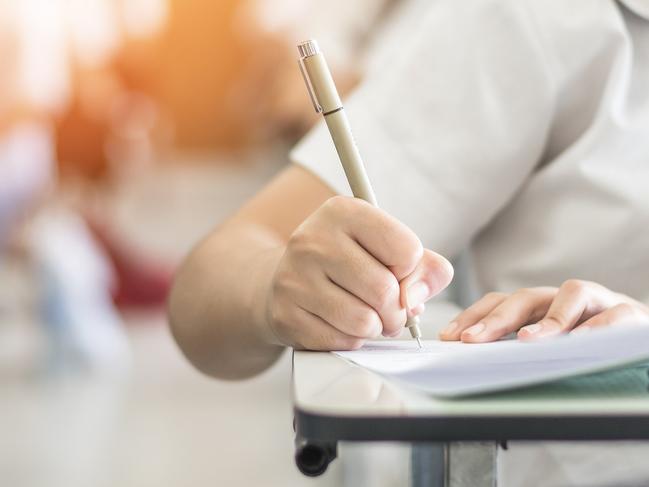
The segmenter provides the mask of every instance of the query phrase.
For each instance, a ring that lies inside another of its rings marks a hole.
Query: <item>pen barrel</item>
[[[324,114],[342,107],[342,103],[337,91],[335,84],[326,62],[324,55],[319,52],[317,54],[311,55],[302,59],[302,62],[308,74],[316,99]]]
[[[359,151],[353,138],[349,123],[343,109],[334,112],[324,116],[327,125],[348,181],[353,194],[356,197],[366,201],[374,206],[378,206],[377,201],[364,167]]]
[[[411,337],[416,339],[422,337],[421,332],[419,326],[420,321],[418,316],[408,317],[405,327],[410,331]]]
[[[378,205],[358,149],[354,140],[348,120],[334,82],[323,55],[320,51],[315,40],[309,40],[297,45],[300,56],[300,67],[310,95],[317,113],[322,112],[351,189],[354,196],[364,200],[374,206]],[[420,338],[419,319],[417,316],[408,318],[406,325],[410,332],[412,337],[417,339],[421,348]]]

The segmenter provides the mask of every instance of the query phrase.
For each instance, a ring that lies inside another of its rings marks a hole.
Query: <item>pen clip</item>
[[[306,85],[309,96],[311,100],[316,113],[322,112],[322,108],[319,104],[315,95],[315,93],[309,77],[303,62],[303,59],[299,59],[298,62],[302,76]]]

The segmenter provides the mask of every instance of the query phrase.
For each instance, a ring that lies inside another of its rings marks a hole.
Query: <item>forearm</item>
[[[169,312],[171,328],[176,340],[186,356],[196,367],[207,374],[226,379],[237,379],[251,376],[264,370],[280,357],[283,348],[267,326],[265,312],[267,290],[278,262],[284,250],[284,242],[269,231],[258,225],[242,222],[234,222],[226,225],[206,239],[192,252],[179,271],[169,302]]]

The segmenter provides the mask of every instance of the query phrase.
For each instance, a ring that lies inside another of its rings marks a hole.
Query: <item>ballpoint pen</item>
[[[331,136],[354,197],[362,199],[377,207],[377,202],[359,152],[352,135],[351,129],[334,82],[324,57],[315,40],[308,40],[298,44],[298,51],[300,56],[299,65],[313,105],[317,113],[322,113]],[[422,346],[418,315],[407,319],[406,326],[409,330],[412,337],[416,339],[420,349]]]

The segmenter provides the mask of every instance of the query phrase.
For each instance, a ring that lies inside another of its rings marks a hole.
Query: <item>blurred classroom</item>
[[[321,479],[304,479],[293,464],[289,354],[266,374],[239,384],[208,379],[191,368],[171,340],[165,317],[165,299],[174,270],[190,247],[252,194],[288,161],[288,150],[316,120],[296,64],[295,44],[304,37],[317,37],[325,47],[340,85],[349,89],[358,79],[367,32],[391,10],[390,1],[328,2],[285,0],[0,0],[0,432],[0,484],[15,487],[231,485],[340,485],[342,467],[334,464]]]

